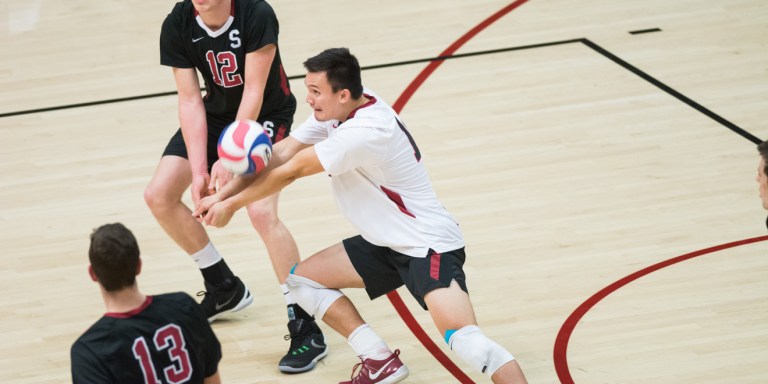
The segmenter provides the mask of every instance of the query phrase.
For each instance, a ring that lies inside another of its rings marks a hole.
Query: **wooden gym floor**
[[[765,217],[757,196],[755,142],[768,137],[768,3],[759,0],[601,1],[532,0],[524,1],[271,1],[281,23],[280,44],[287,73],[299,101],[304,98],[302,61],[328,47],[348,46],[366,68],[363,82],[396,106],[417,141],[441,200],[459,221],[467,241],[469,286],[482,329],[517,356],[531,383],[768,383],[768,269]],[[0,277],[0,383],[60,383],[69,381],[69,346],[104,310],[98,290],[86,275],[88,236],[93,228],[107,222],[123,221],[138,237],[146,266],[138,281],[147,294],[183,290],[194,295],[203,285],[193,263],[160,229],[143,203],[142,192],[170,135],[178,127],[172,72],[158,63],[159,26],[175,1],[152,2],[7,0],[0,4],[0,239],[5,248]],[[343,339],[325,327],[331,351],[312,373],[283,376],[275,365],[287,349],[284,304],[263,246],[241,212],[227,228],[210,231],[216,245],[257,297],[252,306],[213,325],[225,349],[220,369],[226,383],[334,383],[347,378],[357,358]],[[295,236],[304,257],[355,232],[337,212],[325,178],[315,177],[298,181],[281,194],[281,216]],[[386,298],[370,302],[361,290],[346,292],[390,346],[401,349],[413,383],[448,383],[460,381],[418,341]],[[433,342],[469,376],[463,382],[489,382],[453,358],[429,320],[405,290],[399,290],[405,306]],[[306,118],[309,109],[300,102],[297,123]],[[456,58],[428,62],[440,54]]]

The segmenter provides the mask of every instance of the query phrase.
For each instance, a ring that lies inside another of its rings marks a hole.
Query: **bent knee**
[[[338,289],[330,289],[311,279],[291,273],[288,277],[286,282],[296,302],[310,315],[322,319],[330,306],[334,302],[343,295]]]
[[[152,212],[156,214],[167,210],[181,202],[181,195],[173,192],[173,190],[159,183],[153,181],[144,189],[143,197],[146,204]]]
[[[504,365],[514,360],[514,356],[505,349],[484,335],[477,325],[469,325],[457,330],[450,330],[446,332],[445,339],[451,350],[465,362],[476,370],[491,376]]]
[[[252,225],[258,231],[267,230],[279,224],[279,219],[275,208],[270,205],[260,204],[256,203],[247,205],[247,212]]]

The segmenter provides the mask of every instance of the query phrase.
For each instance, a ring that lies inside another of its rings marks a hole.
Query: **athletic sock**
[[[383,360],[390,356],[392,352],[384,342],[373,330],[368,324],[362,324],[349,335],[348,343],[359,357],[363,360],[369,359],[378,360]]]
[[[288,284],[281,284],[280,287],[282,291],[284,299],[285,299],[287,305],[296,304],[296,302],[291,293],[287,285]]]
[[[219,285],[224,282],[226,278],[232,278],[234,275],[222,257],[210,241],[203,249],[191,255],[192,259],[197,263],[206,282],[213,285]]]

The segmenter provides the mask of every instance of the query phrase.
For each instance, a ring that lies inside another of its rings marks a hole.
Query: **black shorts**
[[[426,257],[414,257],[403,254],[386,247],[381,247],[370,243],[358,235],[341,241],[354,267],[363,280],[369,297],[374,299],[398,288],[404,284],[423,308],[428,309],[423,299],[426,294],[435,289],[448,287],[452,280],[456,280],[463,291],[468,292],[465,275],[462,267],[465,261],[465,253],[464,248],[442,253],[438,253],[430,249]]]
[[[210,171],[212,166],[218,158],[217,145],[219,137],[228,124],[233,122],[234,118],[228,118],[207,114],[206,116],[208,133],[207,144],[207,152],[208,170]],[[271,116],[259,117],[258,121],[270,133],[273,144],[278,142],[288,136],[290,132],[293,120],[293,112],[287,113],[287,112]],[[188,159],[188,153],[180,127],[170,140],[161,156],[173,155]]]

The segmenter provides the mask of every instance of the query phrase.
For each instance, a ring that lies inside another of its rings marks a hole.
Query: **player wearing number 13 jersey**
[[[102,225],[93,232],[89,252],[89,276],[99,285],[107,312],[81,336],[74,343],[71,349],[71,368],[73,383],[124,383],[128,384],[189,383],[215,384],[220,382],[218,367],[222,354],[220,344],[196,302],[186,293],[172,293],[152,296],[144,295],[139,289],[135,278],[142,268],[138,245],[131,231],[119,223]]]
[[[129,312],[105,314],[84,334],[77,341],[72,348],[72,374],[74,383],[203,383],[204,378],[216,374],[221,355],[220,344],[195,301],[186,293],[172,293],[147,297],[141,306]]]

